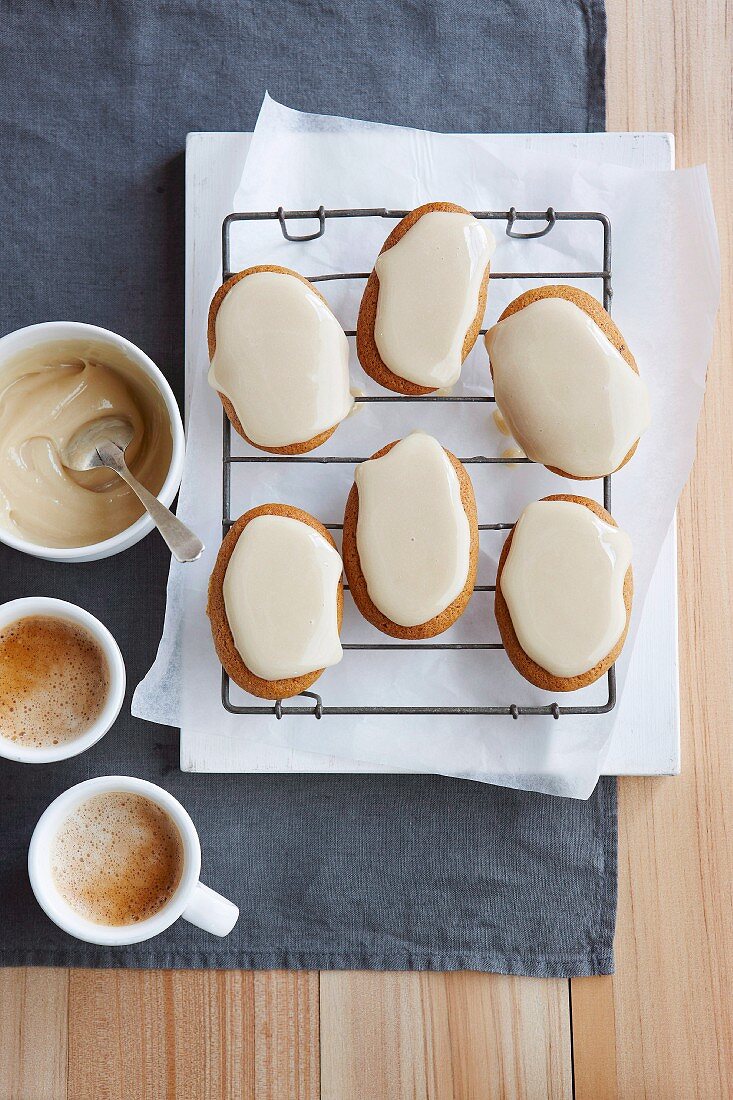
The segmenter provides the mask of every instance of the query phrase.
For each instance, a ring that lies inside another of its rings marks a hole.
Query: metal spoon
[[[76,471],[85,471],[100,467],[109,468],[122,477],[141,501],[177,561],[188,562],[198,559],[203,552],[204,546],[200,539],[188,528],[133,476],[126,465],[124,454],[134,435],[132,424],[124,418],[109,416],[98,419],[75,434],[63,449],[61,456],[63,466]]]

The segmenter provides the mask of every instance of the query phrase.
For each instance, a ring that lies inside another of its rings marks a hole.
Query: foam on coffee
[[[153,801],[136,793],[106,792],[94,796],[79,805],[64,822],[54,840],[51,853],[51,868],[56,887],[63,898],[79,915],[97,924],[116,926],[130,925],[145,920],[161,910],[175,893],[181,878],[184,862],[183,844],[179,830],[169,815]]]
[[[50,616],[27,616],[0,629],[0,736],[20,746],[42,748],[68,743],[83,733],[96,721],[104,706],[110,688],[110,672],[105,653],[89,631],[71,621]]]

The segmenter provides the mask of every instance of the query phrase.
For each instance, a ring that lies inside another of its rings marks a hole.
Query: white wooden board
[[[623,696],[619,704],[619,722],[606,764],[607,775],[676,775],[680,770],[676,530],[674,522],[666,539],[648,593]],[[252,135],[236,133],[189,133],[186,154],[186,399],[188,404],[195,370],[203,367],[195,361],[205,327],[211,289],[220,278],[220,236],[222,219],[231,211],[232,197],[240,179]],[[243,716],[243,733],[236,743],[181,730],[181,768],[185,771],[224,772],[362,772],[391,771],[371,765],[249,741]],[[568,156],[596,160],[629,167],[668,169],[674,166],[674,140],[672,134],[612,133],[559,135],[503,135],[497,139],[506,147],[507,158],[516,147],[538,150],[549,147]]]

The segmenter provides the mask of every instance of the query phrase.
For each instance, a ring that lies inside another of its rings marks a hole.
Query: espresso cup
[[[142,942],[159,934],[181,918],[216,936],[228,936],[238,919],[239,911],[236,905],[200,882],[201,852],[199,837],[189,814],[173,796],[157,785],[134,777],[105,776],[80,783],[69,789],[52,802],[39,819],[31,839],[28,857],[29,878],[36,898],[44,911],[60,928],[80,940],[99,945],[118,946]],[[182,846],[182,868],[176,888],[165,904],[151,916],[130,924],[116,925],[97,923],[83,916],[66,901],[56,884],[52,869],[52,853],[55,840],[70,815],[83,803],[96,796],[115,793],[139,795],[158,806],[178,830]]]
[[[109,676],[109,685],[106,699],[100,712],[84,731],[77,736],[61,744],[40,746],[18,744],[0,734],[0,756],[13,761],[27,763],[50,763],[75,756],[91,747],[104,736],[116,720],[124,700],[126,681],[125,665],[118,645],[112,634],[96,617],[77,605],[52,597],[24,597],[0,605],[0,630],[19,620],[35,616],[61,619],[83,628],[90,634],[106,658]]]

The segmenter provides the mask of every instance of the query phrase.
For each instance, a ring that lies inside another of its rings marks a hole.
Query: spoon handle
[[[199,559],[204,549],[204,545],[198,537],[132,475],[125,462],[121,448],[111,445],[98,447],[97,452],[105,465],[116,471],[136,494],[152,519],[176,560],[180,562],[189,562]]]

